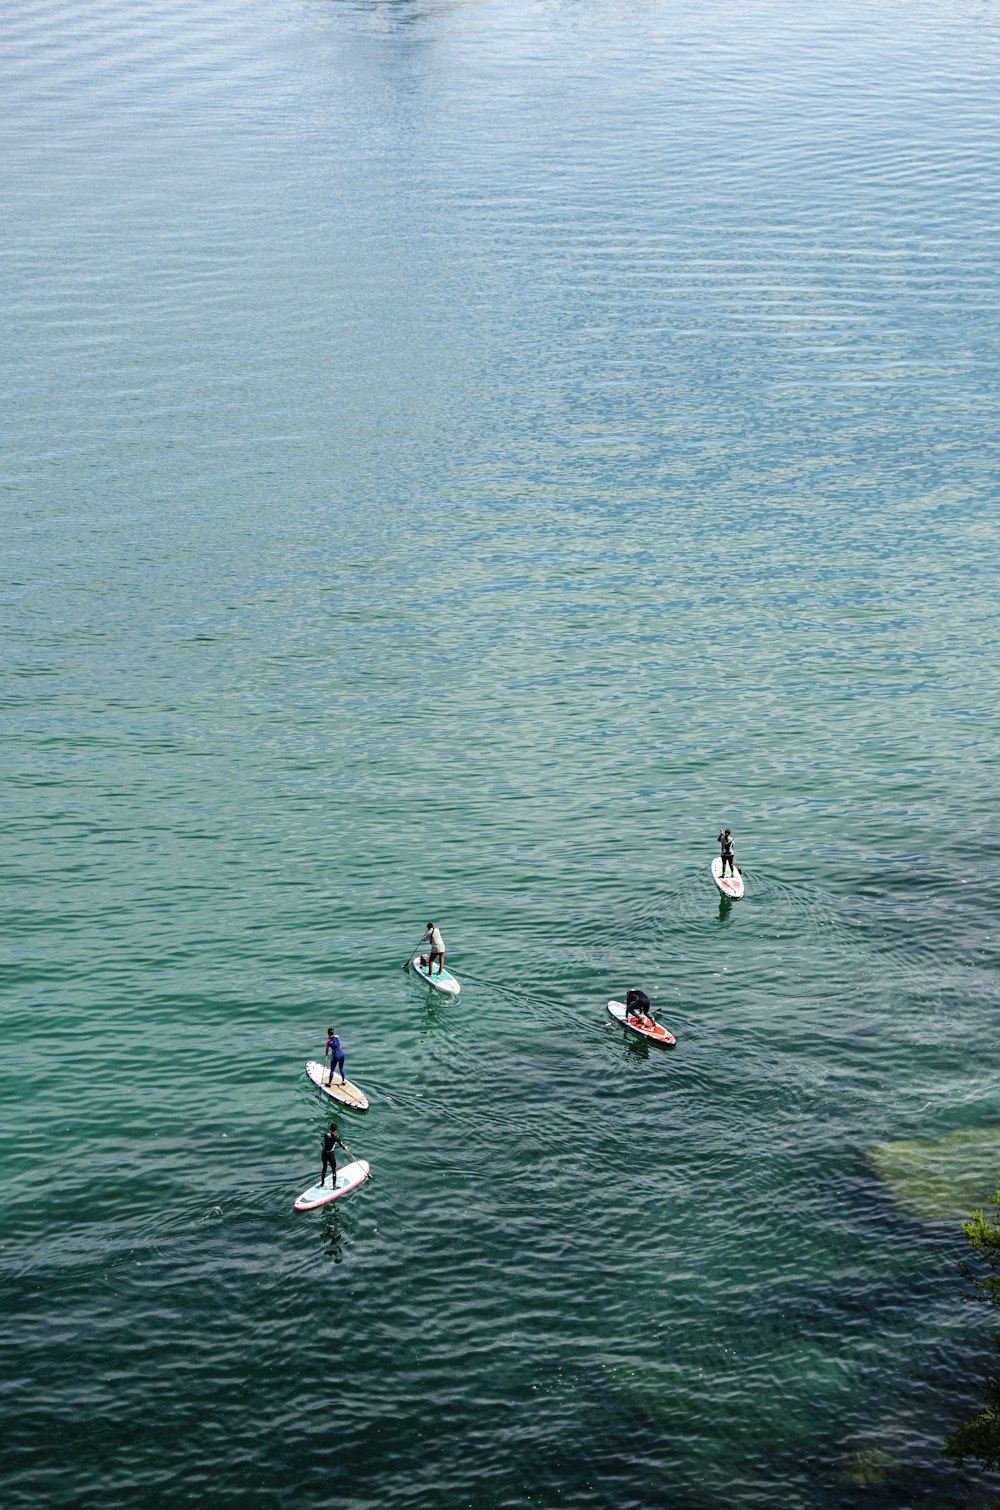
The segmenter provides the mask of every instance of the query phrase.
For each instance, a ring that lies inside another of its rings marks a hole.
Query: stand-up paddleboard
[[[674,1046],[677,1040],[663,1025],[655,1022],[651,1030],[639,1025],[638,1019],[628,1013],[626,1006],[620,1002],[613,1000],[607,1003],[607,1011],[613,1018],[639,1037],[664,1047]]]
[[[294,1210],[298,1212],[310,1211],[327,1204],[353,1191],[369,1177],[370,1165],[366,1160],[357,1160],[338,1167],[335,1185],[331,1183],[328,1175],[326,1182],[315,1184],[301,1194],[294,1203]]]
[[[367,1111],[370,1103],[360,1089],[349,1080],[342,1084],[336,1073],[332,1083],[327,1083],[328,1070],[324,1064],[310,1060],[306,1065],[306,1073],[314,1085],[333,1100],[350,1108],[360,1111]]]
[[[439,974],[436,965],[433,974],[429,973],[427,967],[420,963],[422,956],[416,955],[410,962],[410,970],[423,981],[439,991],[457,997],[461,991],[460,982],[445,969]]]
[[[722,862],[721,857],[717,856],[711,861],[711,872],[716,885],[722,895],[730,899],[738,899],[744,896],[744,883],[742,875],[737,868],[735,876],[722,876]]]

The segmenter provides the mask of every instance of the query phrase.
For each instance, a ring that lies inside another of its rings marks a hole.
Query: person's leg
[[[346,1084],[346,1078],[344,1069],[345,1061],[344,1055],[338,1059],[338,1068],[340,1075],[342,1084]]]
[[[443,951],[437,955],[438,965],[438,974],[441,975],[444,973],[444,959],[445,957]]]

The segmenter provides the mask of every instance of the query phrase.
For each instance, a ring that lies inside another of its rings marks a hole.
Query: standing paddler
[[[335,1151],[337,1147],[345,1148],[338,1134],[338,1128],[336,1122],[330,1122],[329,1131],[324,1134],[322,1149],[322,1171],[320,1185],[324,1184],[326,1180],[327,1169],[330,1168],[332,1176],[331,1185],[336,1187],[337,1169]]]
[[[345,1057],[341,1040],[335,1028],[330,1026],[324,1052],[324,1059],[329,1058],[329,1077],[326,1084],[332,1085],[335,1072],[339,1071],[342,1084],[347,1084],[344,1069]]]
[[[734,867],[734,840],[728,827],[718,834],[718,841],[721,846],[721,877],[725,876],[727,863],[732,877],[739,873]]]
[[[432,975],[434,962],[438,961],[438,974],[442,975],[444,971],[445,945],[442,934],[433,922],[429,922],[425,933],[419,942],[418,948],[426,942],[430,944],[426,958],[421,955],[421,964],[425,966],[428,976]]]

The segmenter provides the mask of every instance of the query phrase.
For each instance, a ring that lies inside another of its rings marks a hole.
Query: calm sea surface
[[[5,1507],[471,1508],[961,1507],[986,1488],[939,1459],[942,1434],[976,1406],[990,1320],[960,1300],[958,1225],[907,1218],[863,1159],[872,1144],[1000,1123],[997,852],[1000,349],[1000,12],[980,0],[803,0],[441,0],[10,1],[0,13],[3,735],[0,1071],[0,1469]],[[372,1111],[341,1124],[374,1180],[327,1212],[294,1217],[328,1118],[302,1074],[334,1022]],[[399,967],[430,917],[442,925],[462,1001],[428,1000]],[[634,983],[645,987],[679,1043],[669,1056],[623,1040],[603,1006]],[[727,912],[707,875],[720,825],[733,827],[749,894]]]

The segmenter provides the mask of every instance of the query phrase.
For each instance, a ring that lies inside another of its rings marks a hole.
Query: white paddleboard
[[[641,1026],[635,1017],[630,1016],[625,1005],[612,999],[607,1004],[607,1011],[613,1018],[641,1038],[664,1047],[674,1046],[677,1040],[662,1024],[654,1022],[652,1029]]]
[[[439,975],[436,963],[433,974],[429,974],[427,968],[420,964],[421,955],[417,955],[410,962],[410,970],[422,980],[436,990],[454,996],[459,996],[461,988],[456,978],[445,969]]]
[[[362,1091],[349,1080],[342,1084],[336,1071],[332,1083],[327,1083],[328,1070],[324,1063],[309,1061],[306,1065],[306,1072],[312,1083],[326,1095],[338,1103],[359,1111],[368,1111],[369,1103]]]
[[[716,885],[722,895],[730,899],[738,899],[744,897],[744,883],[742,875],[737,868],[735,876],[722,876],[722,858],[718,856],[711,861],[711,872]]]
[[[315,1184],[301,1194],[294,1203],[294,1210],[298,1212],[310,1211],[327,1204],[353,1191],[369,1177],[370,1165],[366,1160],[357,1160],[338,1167],[335,1186],[332,1184],[328,1175],[325,1183]]]

